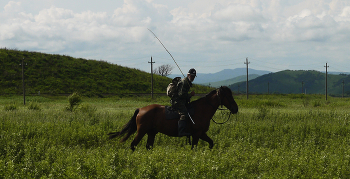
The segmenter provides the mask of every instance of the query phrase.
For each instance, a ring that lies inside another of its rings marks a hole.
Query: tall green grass
[[[82,98],[81,106],[72,112],[64,110],[68,103],[67,97],[28,97],[28,101],[34,101],[40,110],[33,110],[21,104],[21,97],[0,97],[0,178],[348,178],[350,174],[350,151],[348,150],[350,141],[349,99],[332,98],[327,102],[318,96],[310,96],[308,105],[304,104],[305,97],[265,95],[267,96],[251,96],[248,101],[242,96],[235,97],[239,107],[239,114],[231,116],[230,120],[224,125],[211,124],[208,134],[214,141],[214,148],[210,150],[207,143],[202,141],[192,151],[184,138],[173,138],[158,133],[153,149],[149,151],[145,149],[146,135],[133,153],[129,148],[132,138],[125,143],[121,143],[117,140],[108,140],[106,134],[112,131],[119,130],[131,117],[136,108],[155,103],[168,105],[168,98],[158,97],[152,100],[147,97],[140,97]],[[226,119],[219,110],[213,119],[222,121]],[[16,110],[5,110],[5,106],[16,103]],[[321,105],[313,105],[317,101]]]

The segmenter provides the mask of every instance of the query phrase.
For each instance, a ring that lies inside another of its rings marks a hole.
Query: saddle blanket
[[[165,116],[167,120],[178,119],[179,121],[180,117],[180,116],[178,112],[170,106],[165,106]],[[194,112],[194,108],[192,107],[191,106],[188,110],[191,116],[193,116]]]

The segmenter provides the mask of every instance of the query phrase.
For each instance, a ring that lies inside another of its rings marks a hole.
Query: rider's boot
[[[187,129],[187,121],[185,116],[183,114],[180,118],[180,120],[178,122],[178,136],[180,137],[185,136],[189,136],[192,134],[188,132]]]

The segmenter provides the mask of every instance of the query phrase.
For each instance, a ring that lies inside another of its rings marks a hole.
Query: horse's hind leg
[[[158,133],[154,131],[146,133],[148,134],[147,144],[146,145],[146,149],[150,150],[153,146],[155,138],[155,135]]]
[[[130,149],[134,151],[135,150],[135,146],[139,145],[138,144],[144,136],[144,135],[147,133],[142,130],[138,130],[137,134],[131,144]]]
[[[189,145],[193,144],[192,143],[191,140],[191,136],[187,136],[187,140]]]
[[[214,144],[213,145],[213,140],[209,137],[208,136],[206,133],[204,133],[200,136],[200,140],[201,139],[209,143],[209,148],[212,149]]]

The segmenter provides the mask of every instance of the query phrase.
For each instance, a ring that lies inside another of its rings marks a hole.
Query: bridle
[[[216,91],[216,96],[218,97],[219,105],[220,106],[222,107],[223,106],[222,103],[221,96],[220,98],[219,92],[221,89],[222,88],[218,88]],[[230,118],[230,117],[232,113],[230,111],[230,113],[226,121],[222,122],[216,122],[212,117],[211,119],[214,123],[219,124],[223,124],[227,123]],[[221,110],[228,110],[230,109],[218,108],[216,109]],[[215,108],[214,105],[213,106],[210,102],[209,104],[214,108]],[[232,107],[232,104],[230,103],[231,106],[229,107]]]

